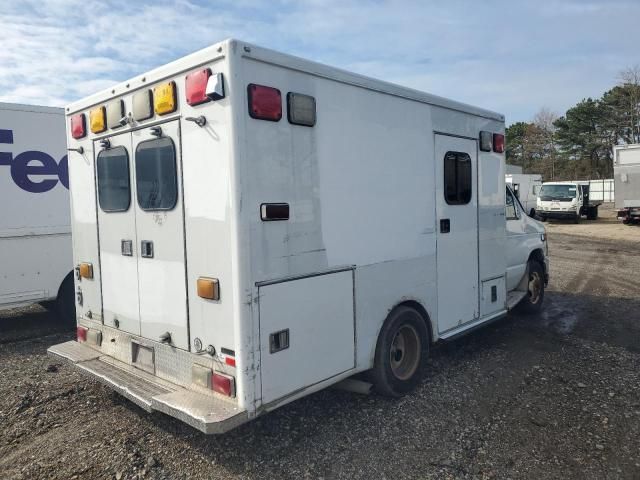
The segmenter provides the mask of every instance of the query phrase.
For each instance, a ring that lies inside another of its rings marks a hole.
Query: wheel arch
[[[399,302],[390,309],[381,325],[378,330],[376,339],[378,338],[384,324],[387,320],[393,311],[400,307],[408,307],[413,309],[417,311],[421,316],[426,326],[429,337],[429,343],[434,344],[433,327],[431,317],[425,307],[418,301],[414,299],[406,299]]]
[[[64,285],[66,281],[70,279],[75,289],[74,276],[74,271],[73,269],[67,273],[62,279],[59,284],[56,295],[56,300],[59,298],[62,292],[63,285]]]

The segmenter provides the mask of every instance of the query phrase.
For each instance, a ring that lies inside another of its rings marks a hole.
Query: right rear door
[[[99,195],[98,211],[104,324],[157,341],[163,341],[182,349],[189,349],[183,201],[182,189],[179,122],[175,120],[162,125],[113,136],[106,142],[97,141],[95,145],[96,157],[96,177]]]

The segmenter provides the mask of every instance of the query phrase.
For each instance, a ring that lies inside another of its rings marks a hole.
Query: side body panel
[[[503,122],[429,105],[261,61],[244,51],[238,53],[235,92],[244,94],[233,98],[238,142],[234,154],[241,197],[239,249],[251,252],[245,259],[249,282],[242,284],[252,289],[251,322],[243,316],[242,324],[259,334],[261,356],[254,382],[256,391],[265,391],[265,383],[275,380],[264,366],[269,362],[261,318],[262,294],[257,284],[290,277],[321,273],[344,267],[355,266],[355,372],[371,368],[379,331],[390,310],[404,301],[418,304],[427,313],[434,339],[438,337],[438,310],[451,305],[439,306],[437,300],[436,236],[437,226],[435,194],[434,131],[475,138],[481,130],[504,132]],[[506,266],[504,259],[504,160],[501,154],[487,153],[478,157],[479,166],[487,172],[478,176],[477,242],[481,257],[479,266],[477,251],[474,257],[475,266],[470,270],[477,280],[474,300],[477,310],[479,280],[504,277]],[[256,120],[248,116],[246,87],[251,83],[278,88],[282,94],[283,116],[279,122]],[[316,100],[317,122],[313,127],[293,125],[287,121],[287,96],[289,92],[311,95]],[[260,204],[269,202],[290,204],[290,218],[286,221],[264,222],[260,220]],[[326,361],[327,354],[309,357],[307,361],[313,363]],[[330,291],[320,288],[315,295],[325,298]],[[257,399],[256,405],[259,410],[264,399]]]
[[[71,244],[68,181],[66,147],[64,137],[64,115],[62,109],[0,103],[0,203],[2,210],[0,217],[0,263],[2,270],[0,277],[0,307],[16,306],[55,298],[62,281],[73,270]]]

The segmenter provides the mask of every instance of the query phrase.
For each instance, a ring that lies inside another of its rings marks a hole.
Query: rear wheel
[[[544,298],[545,287],[544,283],[544,269],[540,262],[535,260],[529,260],[528,271],[527,296],[522,300],[520,305],[525,313],[534,314],[540,311]]]
[[[412,308],[402,305],[391,312],[384,323],[377,342],[374,366],[371,376],[376,389],[381,394],[394,397],[399,397],[415,388],[424,375],[429,349],[429,335],[425,324],[425,320],[419,312]]]
[[[63,281],[59,289],[56,301],[56,311],[58,318],[62,324],[70,326],[76,324],[75,297],[73,275],[70,273]]]

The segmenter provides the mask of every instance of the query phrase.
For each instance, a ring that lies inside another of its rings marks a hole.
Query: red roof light
[[[70,122],[71,133],[73,138],[78,139],[83,138],[86,134],[86,123],[85,116],[83,113],[72,116]]]
[[[505,136],[502,134],[494,133],[493,136],[493,148],[494,152],[499,153],[504,153],[505,145]]]
[[[186,76],[185,81],[186,99],[188,104],[192,106],[205,103],[211,100],[206,94],[206,89],[208,80],[212,73],[210,69],[207,68],[202,70],[196,71],[191,73]]]
[[[252,84],[248,84],[248,99],[249,113],[252,118],[278,122],[282,117],[282,106],[281,93],[278,89],[266,86]]]

